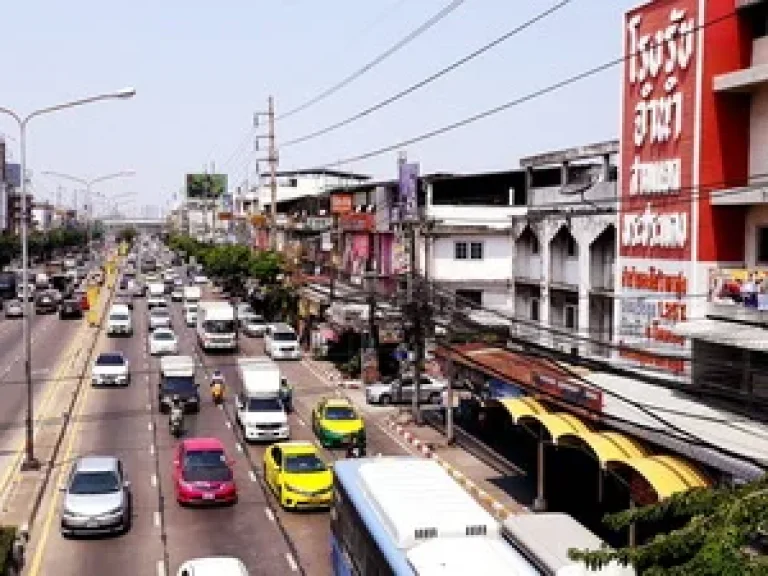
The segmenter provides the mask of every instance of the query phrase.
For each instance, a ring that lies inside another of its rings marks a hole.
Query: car
[[[193,282],[198,285],[205,285],[209,284],[209,280],[205,275],[197,274],[193,276]]]
[[[64,494],[61,513],[60,528],[62,535],[124,533],[129,531],[132,523],[132,500],[129,483],[126,478],[122,462],[114,456],[84,456],[76,460],[66,484],[60,488]]]
[[[116,304],[121,304],[127,307],[127,309],[132,310],[134,309],[133,301],[132,298],[128,298],[123,296],[116,296],[114,302]]]
[[[265,319],[259,315],[253,314],[245,319],[240,319],[240,326],[243,333],[250,337],[260,337],[264,336],[267,326]]]
[[[175,334],[171,329],[165,328],[158,328],[151,332],[148,339],[148,346],[150,355],[171,354],[178,354],[178,340]]]
[[[378,404],[383,405],[408,403],[413,401],[414,389],[413,375],[404,375],[397,379],[386,382],[376,382],[366,386],[366,403],[371,404]],[[419,390],[419,403],[441,404],[443,395],[447,387],[447,382],[429,375],[422,375]]]
[[[316,405],[312,413],[312,426],[315,433],[322,446],[328,448],[349,445],[355,435],[360,433],[365,434],[365,423],[351,402],[345,398],[324,398]]]
[[[171,300],[174,302],[181,302],[183,299],[183,289],[180,287],[174,287],[171,293]]]
[[[174,454],[173,467],[173,478],[175,495],[179,505],[226,503],[233,504],[237,502],[238,492],[232,468],[232,462],[227,456],[222,442],[215,438],[189,438],[179,443]]]
[[[83,312],[80,301],[75,299],[66,299],[61,302],[59,310],[59,319],[74,318],[83,318]]]
[[[157,328],[171,328],[171,317],[170,312],[167,307],[163,306],[152,308],[149,312],[149,320],[148,327],[149,331],[155,330]]]
[[[328,508],[332,499],[332,473],[328,466],[320,457],[317,449],[312,443],[304,441],[288,441],[274,444],[264,452],[263,467],[263,477],[283,508],[288,509]]]
[[[206,557],[187,561],[182,564],[177,572],[177,576],[248,576],[248,572],[246,567],[242,561],[233,557]]]
[[[12,299],[5,302],[5,314],[7,318],[16,317],[22,317],[24,313],[24,308],[21,300],[17,299]]]
[[[113,351],[111,352],[102,352],[96,359],[92,368],[91,377],[93,386],[114,385],[119,385],[128,386],[130,383],[130,363],[120,351]]]
[[[35,293],[36,289],[35,285],[29,282],[28,287],[27,300],[30,301],[34,300]],[[23,284],[20,284],[17,289],[17,300],[24,300],[23,288]]]
[[[180,278],[176,277],[173,281],[174,283],[174,287],[179,288],[183,288],[184,284],[184,282],[182,278]]]

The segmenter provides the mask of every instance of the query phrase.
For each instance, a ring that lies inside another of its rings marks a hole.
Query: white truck
[[[199,304],[196,329],[198,343],[204,351],[213,350],[228,350],[237,351],[238,345],[235,312],[233,308],[227,301],[204,301]]]
[[[236,419],[241,428],[246,441],[264,441],[287,440],[291,436],[286,411],[280,396],[281,376],[279,366],[272,360],[262,357],[238,358],[238,368],[243,390],[238,394],[236,402]]]
[[[149,309],[156,306],[162,306],[166,304],[165,291],[165,285],[161,282],[153,282],[148,285],[148,294],[147,305]]]
[[[200,286],[185,286],[183,289],[183,300],[184,304],[191,303],[196,303],[200,301],[202,296],[202,291]]]

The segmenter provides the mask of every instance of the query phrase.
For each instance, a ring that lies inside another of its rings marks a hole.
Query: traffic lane
[[[132,527],[126,534],[81,538],[63,538],[58,529],[61,505],[56,512],[56,518],[48,538],[40,574],[56,574],[62,576],[73,576],[111,574],[115,576],[157,573],[157,563],[163,559],[163,550],[158,519],[159,503],[153,445],[153,432],[150,428],[151,414],[147,407],[149,400],[148,385],[140,378],[135,378],[127,388],[91,388],[76,419],[77,427],[74,451],[70,460],[61,465],[72,465],[76,457],[88,455],[116,456],[122,461],[127,478],[131,483],[132,511]],[[102,349],[106,351],[121,351],[129,356],[135,356],[138,348],[136,338],[126,339],[106,339]]]
[[[250,574],[276,575],[293,573],[291,562],[295,560],[277,525],[269,520],[267,499],[249,463],[223,410],[213,404],[203,389],[201,411],[185,419],[185,437],[214,437],[222,441],[229,457],[234,458],[234,476],[239,490],[239,500],[235,505],[209,508],[183,508],[176,503],[172,475],[173,453],[178,443],[168,434],[167,421],[158,426],[158,452],[161,464],[160,476],[162,489],[165,496],[164,514],[167,537],[167,548],[172,574],[183,561],[192,558],[213,555],[231,555],[240,558],[247,566]],[[195,356],[194,340],[187,331],[180,339],[180,354]],[[150,378],[154,386],[158,385],[159,374],[153,369]],[[153,360],[153,365],[158,365],[159,360]]]

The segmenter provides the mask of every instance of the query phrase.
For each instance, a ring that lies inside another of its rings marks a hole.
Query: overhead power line
[[[318,169],[330,169],[346,164],[350,164],[400,150],[410,145],[424,141],[498,114],[512,108],[557,91],[608,70],[638,55],[638,51],[610,60],[507,102],[444,126],[368,152],[321,165]],[[693,28],[684,34],[695,34],[700,30],[736,16],[737,11],[733,11],[703,23]]]
[[[574,0],[561,0],[556,4],[513,28],[485,45],[418,82],[363,110],[345,119],[303,136],[292,139],[284,143],[281,147],[285,148],[299,144],[329,133],[363,118],[419,90],[482,55],[557,12]]]
[[[440,22],[463,4],[467,0],[451,0],[453,1],[387,50],[359,69],[332,86],[300,105],[278,116],[277,121],[291,117],[324,100],[350,84],[374,68]]]

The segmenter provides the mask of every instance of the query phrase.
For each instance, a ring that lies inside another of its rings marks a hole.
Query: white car
[[[209,279],[204,275],[195,275],[193,279],[194,283],[198,285],[205,285],[209,283]]]
[[[114,351],[110,352],[104,352],[99,355],[95,361],[91,371],[92,386],[120,385],[127,386],[130,382],[130,363],[121,352]]]
[[[196,326],[198,313],[198,306],[188,306],[185,310],[185,322],[187,326],[192,327]]]
[[[247,569],[243,562],[236,558],[228,557],[210,557],[190,560],[181,565],[176,576],[249,576]]]
[[[264,342],[265,354],[269,357],[275,359],[301,359],[302,355],[297,335],[293,328],[283,323],[268,325],[264,337]]]
[[[150,332],[158,328],[171,328],[171,317],[169,309],[163,306],[164,307],[158,307],[152,308],[149,312],[149,323],[148,325]]]
[[[172,292],[171,295],[171,300],[174,302],[181,302],[183,299],[183,291],[181,287],[175,287]]]
[[[263,337],[266,331],[267,325],[265,320],[261,315],[252,314],[241,320],[240,323],[240,328],[245,335],[252,337]]]
[[[175,334],[172,330],[165,328],[159,328],[150,333],[148,343],[149,351],[151,355],[170,354],[178,354],[178,340]]]
[[[147,304],[148,308],[162,307],[167,306],[167,301],[165,295],[161,295],[155,294],[157,295],[152,295],[148,296],[147,300]]]

